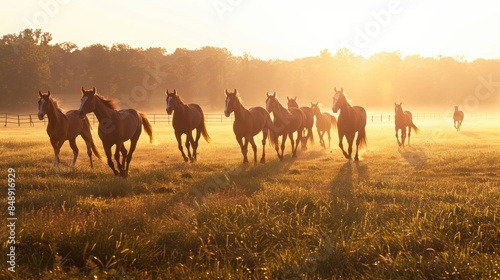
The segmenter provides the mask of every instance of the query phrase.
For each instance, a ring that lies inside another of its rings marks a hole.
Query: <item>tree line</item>
[[[170,53],[163,47],[133,48],[126,44],[78,46],[72,42],[52,43],[52,35],[39,29],[27,29],[15,34],[7,34],[0,38],[0,84],[2,95],[0,111],[4,112],[35,111],[38,90],[51,92],[63,100],[63,108],[67,100],[78,102],[81,87],[96,87],[99,93],[118,100],[121,107],[132,107],[146,111],[164,111],[164,89],[175,89],[187,103],[200,103],[208,111],[220,111],[224,106],[224,90],[237,88],[241,94],[245,106],[263,106],[266,92],[277,92],[282,102],[286,103],[286,96],[295,97],[301,106],[316,102],[323,103],[326,110],[331,107],[334,87],[343,87],[354,104],[381,109],[392,109],[395,101],[414,107],[443,108],[458,105],[473,110],[498,108],[500,98],[497,89],[500,84],[500,59],[480,59],[470,62],[462,58],[440,57],[424,57],[417,55],[402,57],[399,52],[382,52],[366,58],[356,55],[347,49],[340,49],[333,54],[327,49],[321,50],[317,56],[288,60],[262,60],[247,54],[235,56],[228,49],[207,46],[194,50],[179,48]]]

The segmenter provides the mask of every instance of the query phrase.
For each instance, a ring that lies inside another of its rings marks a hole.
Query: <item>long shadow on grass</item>
[[[330,184],[332,188],[332,194],[337,197],[352,198],[354,197],[353,190],[357,183],[361,181],[367,181],[369,178],[368,166],[362,162],[362,164],[357,161],[353,163],[349,162],[344,163],[340,168],[337,174]]]
[[[287,172],[295,160],[294,158],[285,158],[284,161],[273,160],[263,164],[257,163],[243,164],[239,163],[218,172],[215,172],[193,183],[188,191],[188,196],[193,198],[197,201],[202,201],[207,195],[220,192],[224,192],[229,193],[233,192],[238,193],[243,193],[248,196],[249,196],[261,189],[262,184],[264,181],[273,180],[273,176],[279,176]],[[179,198],[185,197],[186,193],[178,193]]]

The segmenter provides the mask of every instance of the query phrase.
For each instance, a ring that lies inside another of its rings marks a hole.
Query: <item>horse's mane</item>
[[[279,101],[277,97],[275,97],[276,100],[279,106],[277,106],[278,108],[278,117],[281,118],[281,117],[286,118],[290,116],[292,116],[291,115],[290,111],[285,108]]]
[[[109,99],[100,95],[96,94],[95,96],[99,98],[104,104],[107,107],[111,109],[116,110],[118,109],[118,105],[116,103],[113,99]]]
[[[61,101],[57,98],[49,96],[49,100],[53,103],[55,109],[64,114],[64,109],[60,107]],[[43,95],[46,96],[48,95]]]

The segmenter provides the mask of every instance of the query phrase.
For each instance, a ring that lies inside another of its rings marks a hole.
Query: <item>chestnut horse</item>
[[[395,129],[396,133],[395,135],[397,140],[400,147],[404,147],[406,135],[406,130],[408,126],[408,145],[410,145],[411,130],[414,129],[415,133],[419,133],[419,130],[413,122],[412,115],[410,111],[403,111],[402,103],[399,104],[395,103]],[[401,130],[401,141],[399,140],[398,133],[399,130]]]
[[[98,133],[103,145],[109,166],[113,171],[116,176],[120,175],[127,178],[130,163],[138,141],[142,131],[142,125],[150,138],[150,142],[153,143],[153,132],[152,127],[146,115],[133,109],[125,109],[119,110],[113,99],[108,99],[96,93],[96,89],[86,90],[82,89],[82,93],[81,104],[78,113],[81,118],[85,117],[87,113],[93,112],[99,121]],[[111,156],[111,149],[114,144],[116,147],[114,157],[117,164],[117,169],[115,169]],[[123,142],[130,140],[130,146],[128,154]],[[122,154],[122,160],[120,163],[120,151]]]
[[[242,105],[239,93],[234,88],[234,92],[225,91],[226,96],[224,113],[227,118],[234,111],[234,116],[233,131],[240,146],[243,157],[243,163],[248,163],[247,153],[248,151],[248,143],[251,144],[254,154],[254,162],[257,162],[257,146],[255,143],[254,138],[258,133],[262,132],[263,137],[262,142],[262,156],[260,162],[265,164],[265,151],[266,139],[269,138],[271,145],[275,146],[274,139],[269,135],[269,130],[274,130],[274,126],[267,110],[261,107],[252,107],[247,109]]]
[[[38,116],[39,120],[43,120],[44,116],[47,115],[48,119],[47,129],[46,130],[53,148],[55,157],[54,162],[54,168],[60,163],[59,157],[60,149],[65,141],[68,140],[73,151],[74,158],[73,156],[72,166],[75,165],[79,150],[76,144],[76,136],[81,135],[85,142],[87,147],[87,151],[90,161],[90,166],[93,168],[92,151],[97,158],[102,159],[93,141],[90,122],[86,117],[83,119],[79,118],[77,110],[71,110],[65,113],[63,113],[58,101],[52,98],[49,90],[47,94],[42,94],[39,90],[39,95],[38,108],[39,106]]]
[[[454,126],[458,132],[459,130],[460,132],[461,125],[464,118],[464,114],[463,111],[459,110],[457,105],[456,107],[455,105],[455,109],[453,117],[454,121]]]
[[[325,133],[327,133],[328,141],[329,143],[328,148],[330,148],[330,139],[331,141],[330,131],[332,127],[335,128],[337,127],[337,122],[336,118],[332,115],[326,112],[322,113],[318,105],[318,102],[315,104],[311,102],[311,106],[310,108],[316,118],[316,126],[319,138],[320,138],[320,145],[324,148],[326,149],[325,141],[324,141],[323,137]]]
[[[271,136],[275,144],[275,148],[279,159],[283,161],[284,155],[283,156],[287,135],[290,139],[292,147],[292,156],[296,157],[297,148],[302,139],[302,135],[305,125],[306,117],[303,111],[298,108],[291,108],[287,110],[279,101],[276,96],[276,92],[272,94],[267,93],[266,108],[269,113],[273,113],[274,117],[273,123],[276,131],[271,130]],[[279,142],[277,137],[282,136],[281,149],[281,153],[280,155],[278,144]],[[296,141],[293,140],[293,132],[297,132],[297,136]]]
[[[167,104],[166,111],[169,115],[173,114],[172,124],[174,129],[175,136],[178,143],[178,148],[181,152],[185,162],[189,160],[192,162],[196,161],[197,157],[197,151],[200,133],[209,144],[211,139],[207,132],[206,127],[204,114],[201,108],[198,104],[185,104],[177,93],[175,89],[173,93],[169,93],[167,88],[166,93],[166,102]],[[185,155],[182,144],[181,139],[182,134],[186,134],[186,140],[185,145],[187,149],[188,156]],[[196,129],[196,136],[193,140],[192,129]],[[193,153],[191,156],[190,146],[193,146]]]
[[[352,160],[352,145],[357,131],[355,160],[359,161],[358,152],[358,148],[361,147],[366,146],[366,132],[365,130],[367,118],[365,108],[358,106],[351,106],[348,102],[342,88],[338,92],[335,87],[335,94],[333,97],[333,105],[332,109],[335,114],[340,110],[337,122],[337,126],[339,139],[339,146],[347,159]],[[343,139],[345,136],[349,146],[347,153],[343,147]]]
[[[288,109],[293,108],[297,108],[301,109],[304,113],[306,117],[305,125],[304,129],[307,130],[307,135],[302,139],[301,148],[305,150],[307,150],[307,143],[308,139],[313,145],[314,141],[314,137],[312,132],[312,128],[314,123],[314,115],[310,107],[304,106],[299,108],[299,106],[297,102],[297,97],[293,98],[289,98],[287,95],[288,105]]]

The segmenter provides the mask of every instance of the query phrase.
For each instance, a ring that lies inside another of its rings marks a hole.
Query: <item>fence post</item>
[[[20,126],[20,115],[17,115],[18,121],[18,126]]]
[[[4,126],[7,127],[7,113],[5,113],[5,122]]]
[[[32,120],[31,114],[29,114],[30,126],[34,126],[34,124]]]

